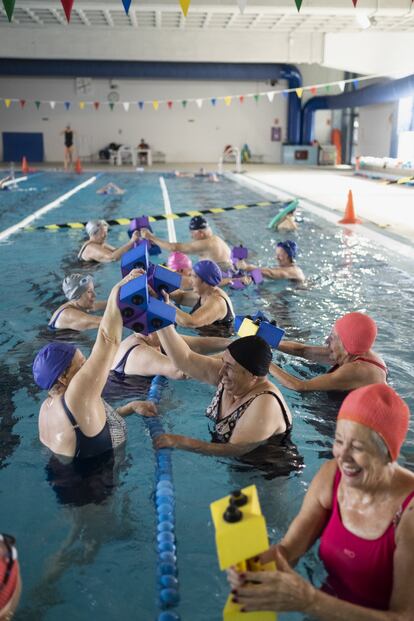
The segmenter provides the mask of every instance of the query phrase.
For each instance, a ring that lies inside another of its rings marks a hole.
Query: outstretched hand
[[[133,401],[128,404],[132,409],[136,413],[146,417],[153,417],[158,415],[158,412],[156,406],[153,402],[149,401]]]
[[[173,434],[160,434],[154,438],[153,443],[155,449],[170,448],[180,448],[183,443],[184,436]]]

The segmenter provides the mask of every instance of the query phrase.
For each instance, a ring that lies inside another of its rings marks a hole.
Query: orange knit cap
[[[367,315],[359,312],[354,312],[345,315],[334,323],[334,329],[339,337],[345,349],[349,354],[354,355],[365,353],[372,347],[377,335],[377,329],[375,321]]]
[[[397,459],[408,430],[410,412],[407,405],[392,388],[385,384],[372,384],[352,391],[345,399],[339,411],[338,420],[343,419],[349,420],[367,427],[379,434],[386,444],[393,461]]]

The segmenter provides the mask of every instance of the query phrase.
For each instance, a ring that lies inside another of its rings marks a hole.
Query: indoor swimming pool
[[[98,299],[104,299],[121,274],[118,262],[85,269],[75,258],[85,236],[84,229],[64,229],[53,231],[42,229],[19,232],[0,243],[0,278],[2,283],[1,334],[0,486],[2,503],[2,531],[13,533],[17,539],[24,586],[22,600],[16,619],[23,621],[80,621],[117,619],[151,621],[158,615],[157,565],[154,496],[154,451],[143,420],[139,417],[128,418],[128,441],[123,451],[108,465],[92,475],[88,486],[73,493],[54,467],[48,451],[38,442],[37,421],[39,406],[45,396],[34,384],[31,367],[35,353],[51,338],[46,326],[52,312],[63,302],[61,285],[64,275],[73,271],[93,272]],[[269,281],[230,293],[237,315],[262,310],[286,330],[286,337],[322,345],[336,319],[348,311],[367,311],[378,324],[378,336],[375,349],[384,359],[389,370],[389,382],[414,410],[412,330],[414,278],[405,272],[394,254],[360,234],[329,223],[302,209],[298,232],[287,234],[268,230],[267,225],[277,207],[263,206],[208,215],[212,228],[231,245],[247,245],[252,263],[273,265],[276,242],[293,237],[299,245],[298,263],[307,277],[305,285]],[[292,443],[265,469],[231,460],[177,451],[172,453],[180,598],[176,611],[183,621],[219,621],[228,591],[227,581],[218,568],[209,504],[235,489],[256,484],[272,543],[279,540],[298,511],[304,495],[321,462],[330,456],[336,414],[340,403],[338,396],[318,392],[301,394],[281,388],[294,416]],[[108,220],[165,213],[158,173],[99,173],[95,181],[33,223],[31,227],[101,218]],[[204,415],[215,389],[188,379],[168,382],[159,408],[165,430],[209,441],[208,422]],[[196,211],[263,201],[267,198],[223,176],[217,184],[202,178],[165,178],[173,212]],[[4,230],[93,176],[42,172],[21,183],[16,191],[0,192],[0,230]],[[299,377],[309,377],[321,371],[321,366],[274,352],[274,359]],[[298,571],[319,585],[325,574],[314,548],[301,562]],[[399,461],[414,471],[414,428],[413,421]],[[127,225],[110,228],[108,242],[117,247],[127,242]],[[101,196],[95,192],[111,180],[127,191],[122,195]],[[188,240],[188,217],[175,220],[177,240]],[[79,348],[87,355],[94,340],[93,330],[78,337]],[[167,238],[166,221],[153,223],[154,234]],[[280,621],[305,619],[299,614],[280,614]]]

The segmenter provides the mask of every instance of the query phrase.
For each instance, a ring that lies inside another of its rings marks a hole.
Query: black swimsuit
[[[134,345],[127,350],[119,362],[113,370],[111,371],[115,374],[120,378],[124,379],[126,375],[125,371],[125,367],[130,354],[134,349],[140,345],[140,343],[139,343],[135,345]]]
[[[73,131],[65,131],[64,134],[64,139],[65,147],[69,148],[73,146]]]
[[[232,310],[227,300],[224,296],[220,296],[226,302],[227,312],[224,318],[216,320],[209,325],[196,328],[199,332],[206,336],[213,336],[218,334],[221,336],[229,336],[233,333],[233,329],[234,315]],[[202,306],[200,297],[189,313],[191,315],[196,311]]]
[[[75,418],[69,409],[65,401],[64,396],[62,396],[62,404],[65,412],[69,420],[73,427],[76,437],[76,446],[74,458],[79,459],[85,459],[97,456],[114,449],[125,442],[126,438],[126,426],[125,422],[113,408],[104,401],[106,420],[104,427],[97,435],[90,437],[84,434],[81,430]]]

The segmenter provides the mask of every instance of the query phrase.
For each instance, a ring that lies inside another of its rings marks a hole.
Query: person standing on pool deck
[[[133,401],[115,410],[102,399],[101,395],[107,381],[113,360],[121,341],[123,325],[122,318],[118,305],[118,295],[120,287],[143,273],[143,270],[132,270],[127,276],[114,286],[109,296],[107,306],[99,327],[95,343],[88,359],[72,344],[60,342],[49,343],[38,352],[33,364],[33,374],[36,384],[41,388],[48,391],[48,397],[41,405],[39,415],[39,440],[54,453],[62,457],[82,459],[95,457],[112,450],[123,444],[126,439],[126,426],[123,417],[135,413],[147,416],[156,416],[155,406],[150,402]]]
[[[209,442],[174,434],[161,434],[154,440],[155,448],[175,448],[208,455],[239,457],[251,452],[267,441],[278,439],[282,442],[290,432],[293,418],[281,393],[267,378],[272,355],[270,347],[261,337],[253,336],[243,337],[232,342],[224,352],[221,359],[198,354],[192,351],[171,325],[157,332],[161,345],[176,367],[195,379],[217,386],[217,390],[205,415],[214,423],[213,441]]]
[[[246,612],[259,610],[303,613],[304,617],[326,621],[412,621],[414,612],[414,474],[396,462],[408,430],[410,413],[407,404],[386,384],[375,384],[352,391],[345,399],[339,411],[333,450],[334,459],[324,463],[310,485],[301,508],[281,542],[259,556],[260,563],[276,560],[277,571],[237,572],[233,568],[228,571],[234,601]],[[320,539],[319,555],[325,566],[327,576],[321,589],[316,588],[291,568]]]
[[[318,391],[349,391],[366,385],[387,382],[387,369],[381,358],[371,350],[377,335],[377,329],[375,321],[367,315],[359,312],[354,312],[345,315],[336,321],[328,338],[326,346],[312,346],[292,341],[282,341],[278,346],[279,351],[304,358],[313,361],[328,364],[334,364],[327,373],[309,380],[302,380],[286,372],[273,362],[270,366],[270,374],[274,377],[285,387],[299,392]]]
[[[142,229],[142,237],[148,239],[158,245],[162,248],[171,252],[178,252],[197,255],[202,259],[207,259],[213,261],[218,264],[221,270],[226,270],[231,269],[232,265],[230,248],[222,238],[214,234],[207,221],[203,216],[195,216],[190,219],[189,228],[192,238],[192,242],[168,242],[159,238],[154,235],[147,229]]]
[[[134,243],[140,239],[140,235],[139,231],[134,231],[130,240],[122,246],[116,249],[112,246],[106,243],[108,232],[108,223],[104,220],[92,220],[87,223],[85,228],[89,238],[82,246],[78,254],[78,259],[83,262],[89,262],[106,263],[119,260],[124,254],[134,246]]]
[[[247,264],[243,261],[239,261],[236,265],[237,268],[250,272],[256,269],[259,269],[264,277],[274,280],[287,279],[294,281],[302,282],[306,279],[300,267],[296,264],[295,259],[297,255],[298,249],[296,242],[287,239],[285,242],[279,242],[276,247],[276,259],[278,263],[278,267],[259,267]]]
[[[64,170],[67,171],[69,166],[71,168],[73,165],[73,154],[74,150],[73,139],[75,132],[72,130],[70,125],[68,124],[64,130],[63,129],[60,135],[64,135]]]

